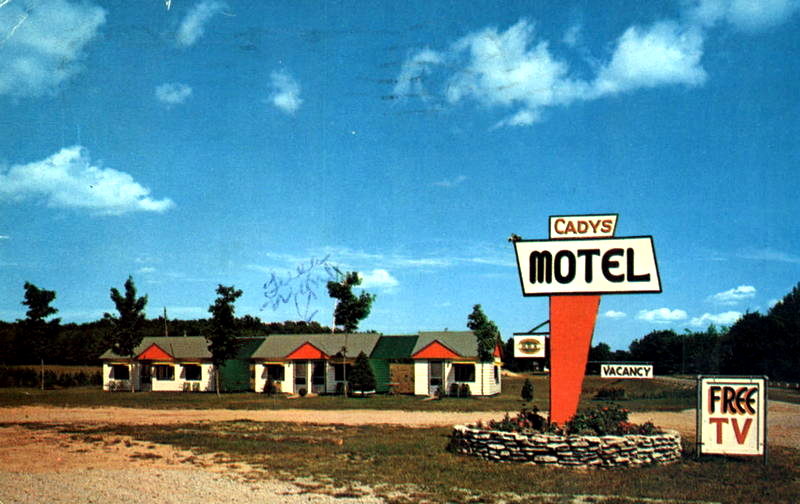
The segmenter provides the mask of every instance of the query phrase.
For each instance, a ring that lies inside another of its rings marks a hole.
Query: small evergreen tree
[[[526,378],[524,383],[522,387],[520,395],[522,400],[527,403],[531,401],[534,396],[534,387],[532,383],[529,378]]]
[[[374,375],[366,355],[363,351],[360,352],[355,361],[352,372],[349,378],[350,385],[353,391],[360,392],[365,392],[375,390],[376,381]]]
[[[218,297],[208,310],[212,314],[211,327],[206,337],[208,344],[208,349],[212,355],[211,359],[215,369],[216,393],[220,395],[220,369],[224,362],[235,357],[239,349],[238,330],[235,317],[235,310],[233,303],[243,294],[242,290],[237,290],[232,286],[228,287],[220,284],[216,290]]]
[[[45,357],[58,334],[60,319],[44,320],[59,311],[49,304],[56,298],[56,292],[38,288],[29,282],[25,282],[24,287],[25,291],[23,305],[27,306],[26,319],[21,321],[24,335],[40,362],[41,368],[41,389],[44,390],[45,379],[44,374],[44,361]]]
[[[492,362],[494,350],[497,345],[502,343],[499,331],[495,323],[488,318],[483,311],[480,304],[476,304],[468,317],[467,327],[474,332],[477,340],[478,348],[478,357],[481,362]]]
[[[116,354],[128,357],[132,363],[134,350],[141,342],[143,337],[142,328],[145,318],[144,309],[147,303],[147,296],[138,297],[135,285],[130,275],[124,285],[125,289],[124,297],[116,288],[110,288],[110,296],[120,316],[104,313],[104,319],[111,323],[112,327],[111,338],[111,347]],[[132,374],[130,381],[131,392],[134,392],[134,382]]]

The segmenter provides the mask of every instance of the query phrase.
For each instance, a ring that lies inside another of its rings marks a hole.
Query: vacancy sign
[[[767,400],[767,377],[743,377],[699,376],[698,381],[698,410],[697,421],[699,454],[746,455],[766,455],[766,422]]]
[[[514,336],[514,358],[543,358],[546,356],[545,351],[545,336],[519,335]]]
[[[618,379],[653,379],[653,366],[646,364],[629,364],[607,363],[602,363],[600,369],[600,374],[601,378]]]
[[[522,240],[514,243],[516,251],[521,284],[524,296],[605,294],[620,293],[661,293],[661,286],[652,237],[639,237],[588,239]]]

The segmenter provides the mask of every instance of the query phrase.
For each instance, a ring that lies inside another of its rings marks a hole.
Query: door
[[[140,366],[140,385],[139,389],[142,391],[152,391],[152,366],[148,363],[141,363]]]
[[[325,361],[321,360],[316,360],[312,362],[311,392],[315,394],[320,394],[325,392],[326,378],[326,370]]]
[[[442,361],[429,361],[429,395],[435,395],[438,388],[441,394],[447,393],[445,392],[443,382],[443,375],[444,367]]]
[[[308,365],[308,361],[294,361],[294,392],[298,394],[300,389],[305,389],[308,393],[307,373]]]

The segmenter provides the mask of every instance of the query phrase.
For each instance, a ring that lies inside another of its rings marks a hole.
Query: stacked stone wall
[[[575,435],[565,436],[538,433],[532,434],[485,430],[459,425],[454,427],[449,448],[456,453],[477,456],[491,461],[528,463],[543,465],[571,467],[633,467],[645,465],[672,463],[681,457],[681,440],[678,432],[670,431],[661,434],[643,435],[607,436],[581,436]]]

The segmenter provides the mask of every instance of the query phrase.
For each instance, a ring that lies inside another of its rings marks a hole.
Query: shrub
[[[654,434],[663,432],[650,422],[639,425],[628,422],[628,410],[612,405],[578,413],[562,427],[548,422],[535,405],[532,409],[523,408],[516,416],[512,417],[507,413],[502,420],[488,422],[487,427],[492,430],[516,432],[549,432],[567,435],[614,435],[637,434]]]
[[[274,395],[277,391],[276,385],[272,379],[272,378],[268,377],[267,381],[265,383],[263,392],[269,396]]]
[[[444,396],[444,394],[441,387],[437,387],[434,391],[434,398],[437,400],[439,400],[443,398]]]
[[[525,402],[529,402],[533,399],[534,395],[534,387],[532,383],[529,378],[526,378],[521,390],[520,395],[521,399]]]
[[[449,391],[448,395],[451,397],[459,397],[459,387],[458,383],[455,383],[455,382],[450,384]]]
[[[375,390],[375,378],[367,357],[364,351],[360,352],[355,361],[349,381],[353,391],[356,392],[366,392]]]
[[[471,392],[470,387],[467,383],[464,383],[459,387],[458,396],[464,398],[468,398],[471,396]]]
[[[593,399],[604,400],[612,400],[612,401],[625,399],[625,390],[622,388],[609,387],[611,388],[602,388],[597,391]]]
[[[306,388],[300,388],[298,391],[298,393],[300,397],[304,397],[306,396],[308,391],[307,390]]]

